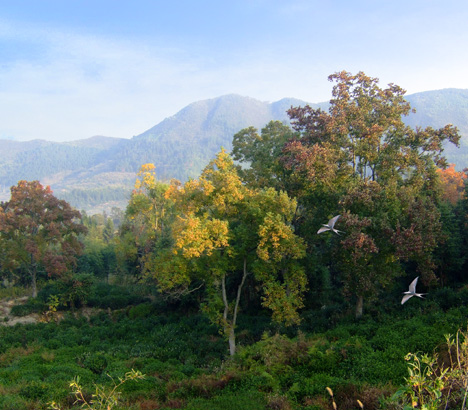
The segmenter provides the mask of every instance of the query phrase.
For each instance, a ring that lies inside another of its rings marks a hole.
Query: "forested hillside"
[[[51,186],[54,191],[80,209],[100,211],[115,206],[124,207],[139,167],[146,162],[155,164],[157,175],[164,180],[175,178],[183,181],[197,177],[205,165],[221,147],[232,150],[232,136],[241,129],[250,126],[260,129],[271,120],[289,121],[286,111],[292,106],[305,106],[306,102],[287,98],[271,104],[235,94],[220,97],[191,104],[173,116],[141,134],[127,140],[105,137],[95,137],[69,143],[55,143],[43,141],[17,142],[4,140],[0,146],[0,192],[3,199],[8,198],[8,188],[21,179],[32,180],[37,179]],[[416,110],[416,114],[411,113],[403,120],[411,126],[429,126],[437,127],[450,123],[459,127],[462,137],[459,148],[448,146],[446,153],[449,163],[455,163],[458,170],[468,167],[468,90],[450,89],[409,95],[407,99]],[[315,108],[328,109],[328,103],[308,104]],[[105,185],[105,190],[98,192]]]
[[[424,127],[430,126],[435,128],[439,128],[449,123],[453,124],[458,127],[462,136],[459,148],[451,145],[446,145],[446,155],[450,163],[454,163],[459,171],[468,167],[468,90],[456,89],[443,89],[445,90],[430,91],[409,95],[406,98],[412,107],[416,109],[416,113],[408,116],[404,122],[413,128],[417,126]]]

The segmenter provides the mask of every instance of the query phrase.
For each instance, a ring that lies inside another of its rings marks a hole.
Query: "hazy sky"
[[[272,102],[285,97],[294,97],[310,102],[329,101],[332,84],[326,78],[336,71],[364,72],[379,79],[382,87],[393,81],[411,93],[451,87],[468,89],[468,2],[464,0],[234,0],[198,1],[158,0],[0,0],[0,138],[63,140],[80,139],[98,135],[130,138],[143,132],[192,102],[232,93]]]

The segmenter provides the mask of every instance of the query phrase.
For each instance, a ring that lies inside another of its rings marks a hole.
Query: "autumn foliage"
[[[37,296],[36,283],[39,274],[45,273],[50,277],[60,277],[70,272],[82,250],[82,245],[77,236],[86,232],[86,228],[79,222],[80,213],[72,208],[67,202],[56,198],[49,187],[44,187],[37,181],[21,181],[11,188],[11,200],[0,205],[0,240],[4,254],[4,267],[15,276],[30,278],[33,296]]]
[[[465,189],[465,185],[467,174],[466,170],[457,172],[455,169],[455,164],[450,164],[446,169],[438,168],[437,171],[441,183],[442,195],[443,199],[449,202],[454,205],[463,197]]]

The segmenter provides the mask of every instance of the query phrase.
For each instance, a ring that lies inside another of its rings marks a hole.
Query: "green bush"
[[[256,410],[265,409],[267,405],[267,401],[264,394],[254,390],[252,391],[247,391],[232,393],[227,392],[227,393],[220,395],[211,399],[204,399],[200,398],[190,401],[187,405],[186,410],[240,410],[238,409],[246,410]]]
[[[60,287],[57,281],[50,281],[44,285],[38,293],[37,298],[39,300],[46,304],[49,299],[50,296],[59,296],[61,292],[61,291]]]
[[[23,317],[35,313],[41,313],[47,310],[47,305],[42,300],[34,298],[30,298],[25,304],[18,305],[14,305],[11,310],[10,315],[18,317]]]
[[[148,303],[144,303],[136,306],[132,306],[128,312],[128,316],[130,319],[145,318],[151,315],[155,312],[154,306],[152,304]]]
[[[288,391],[288,395],[298,401],[302,401],[306,397],[311,397],[324,394],[326,387],[334,389],[338,386],[346,382],[341,378],[332,376],[329,374],[324,372],[322,373],[316,373],[293,384]]]
[[[102,282],[98,282],[91,288],[87,304],[91,307],[95,307],[103,309],[107,309],[109,308],[113,310],[122,309],[130,305],[137,305],[148,301],[147,299],[138,294],[132,293],[128,289],[121,286],[112,285]]]
[[[7,394],[5,395],[0,395],[0,409],[5,410],[24,410],[28,408],[28,404],[27,400],[26,400],[20,396],[11,394]]]
[[[19,395],[27,399],[34,400],[38,400],[43,398],[47,393],[49,387],[46,383],[33,381],[25,384],[21,387],[19,391]]]
[[[91,370],[94,373],[99,375],[102,374],[107,367],[108,363],[107,359],[104,353],[98,352],[86,352],[82,354],[77,358],[77,363],[84,368]]]

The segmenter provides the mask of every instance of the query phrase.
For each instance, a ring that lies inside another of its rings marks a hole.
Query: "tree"
[[[79,271],[84,272],[92,273],[97,276],[106,277],[116,269],[115,238],[115,229],[112,218],[108,217],[105,213],[88,216],[85,211],[82,211],[82,216],[81,221],[87,229],[87,233],[82,240],[84,247],[83,252],[79,260]]]
[[[460,137],[457,128],[450,124],[438,130],[429,127],[412,129],[404,124],[402,117],[412,112],[410,105],[404,98],[405,91],[393,84],[383,89],[378,86],[378,79],[369,77],[361,72],[356,75],[344,71],[330,75],[329,80],[335,82],[328,112],[308,106],[292,108],[288,111],[293,127],[301,135],[287,143],[283,150],[283,163],[303,185],[299,199],[307,207],[309,220],[324,219],[340,212],[347,234],[337,249],[334,260],[338,262],[344,284],[344,291],[353,293],[356,298],[356,316],[362,315],[363,296],[375,297],[379,288],[387,285],[392,279],[404,271],[399,261],[411,261],[415,263],[423,281],[427,284],[435,279],[432,253],[441,237],[440,215],[437,209],[438,196],[436,167],[446,168],[447,164],[442,154],[445,141],[458,144]],[[312,236],[309,245],[324,239]]]
[[[274,320],[290,324],[299,322],[298,310],[302,305],[302,296],[306,286],[305,274],[296,261],[304,256],[305,250],[303,243],[294,233],[290,223],[296,209],[296,202],[283,192],[279,192],[272,188],[265,190],[248,188],[240,178],[230,156],[223,149],[212,162],[206,167],[198,180],[190,180],[182,186],[174,184],[166,194],[174,200],[179,213],[173,230],[174,234],[177,269],[155,271],[154,276],[160,286],[167,290],[197,280],[205,284],[206,297],[202,309],[220,328],[222,334],[228,339],[231,356],[236,352],[235,331],[244,286],[248,275],[253,274],[256,281],[262,285],[264,292],[262,297],[263,305],[272,310]],[[161,277],[162,273],[170,276]]]
[[[464,193],[465,187],[465,181],[467,177],[467,170],[459,172],[455,171],[455,164],[450,164],[446,169],[440,168],[437,169],[437,173],[439,177],[442,187],[442,198],[447,201],[454,205],[462,198]]]
[[[80,213],[72,208],[66,201],[57,199],[53,194],[49,186],[44,188],[38,181],[19,181],[17,186],[11,186],[11,197],[9,201],[2,204],[0,208],[0,240],[3,244],[3,249],[5,253],[5,267],[12,272],[19,275],[27,274],[31,282],[33,298],[37,296],[37,278],[39,273],[44,271],[50,276],[60,277],[70,271],[75,264],[77,256],[82,253],[82,245],[78,236],[85,233],[86,229],[79,221]]]
[[[125,263],[133,265],[136,275],[144,275],[151,256],[154,252],[163,250],[171,245],[170,232],[173,215],[173,203],[165,195],[169,185],[157,180],[154,164],[143,164],[137,175],[135,186],[125,213],[124,221],[121,225],[117,251],[122,266]]]
[[[278,121],[271,121],[262,129],[260,135],[255,127],[251,127],[245,128],[234,135],[233,140],[233,145],[232,156],[234,160],[244,163],[244,166],[237,166],[238,173],[242,180],[258,188],[269,187],[273,187],[279,190],[286,190],[288,183],[288,173],[285,167],[281,164],[280,160],[284,146],[295,134],[290,127]]]

